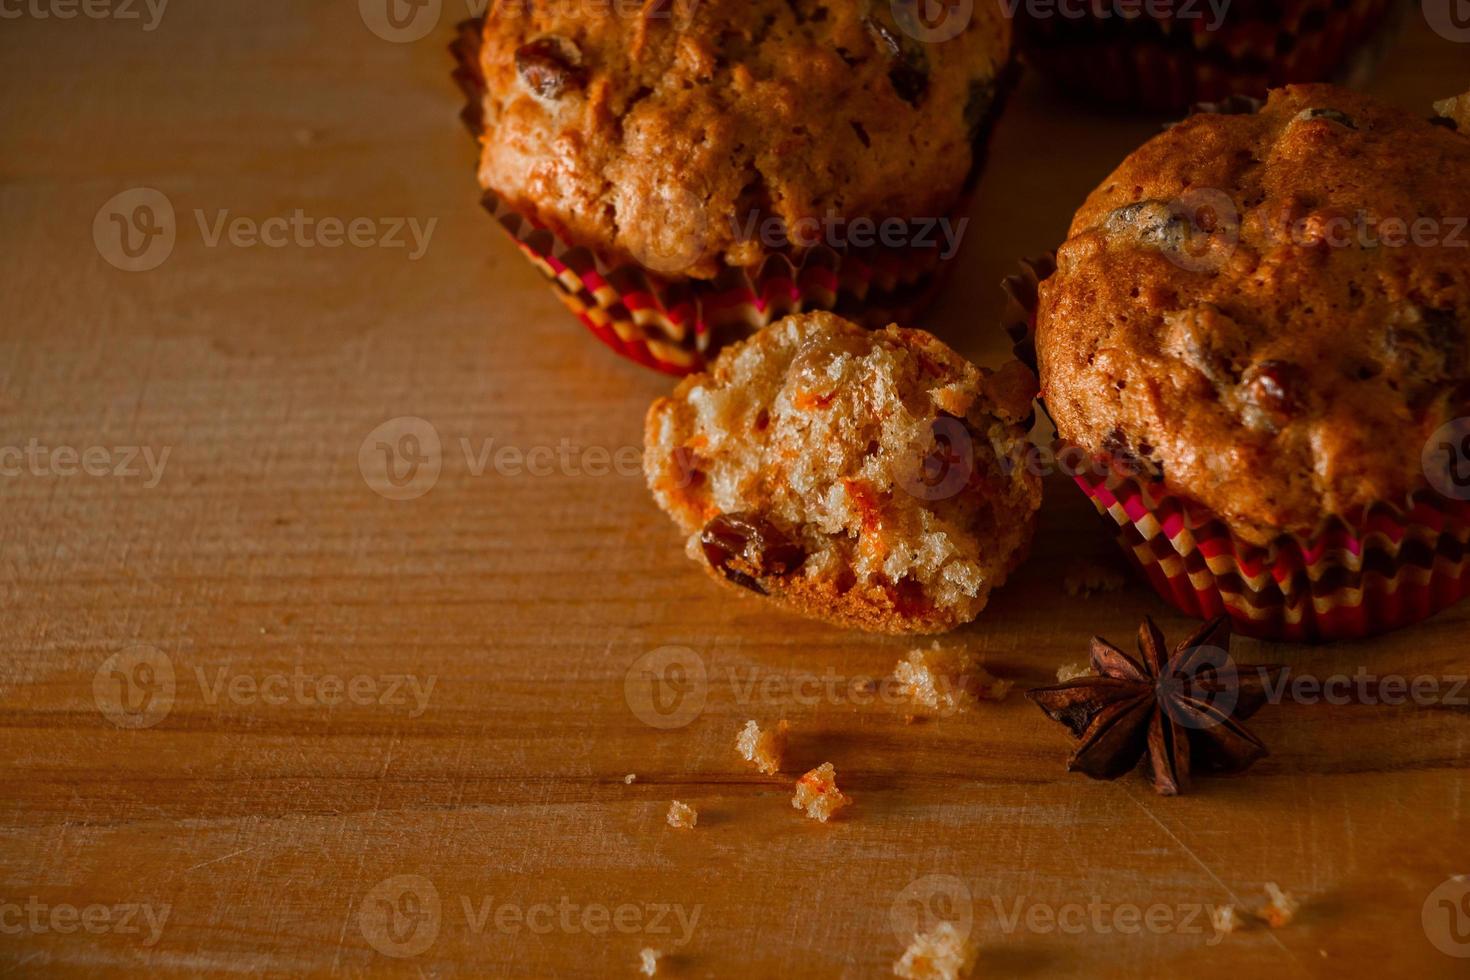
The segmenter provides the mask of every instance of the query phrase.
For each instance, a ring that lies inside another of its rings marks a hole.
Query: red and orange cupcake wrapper
[[[656,370],[679,376],[701,370],[720,348],[790,314],[820,310],[833,311],[872,328],[911,320],[932,300],[950,269],[935,247],[840,249],[822,245],[789,254],[772,255],[757,268],[728,267],[712,280],[667,278],[633,261],[572,243],[538,221],[535,215],[507,202],[493,192],[484,193],[482,203],[525,256],[543,273],[569,310],[599,339],[622,356]],[[484,82],[479,64],[483,18],[460,23],[458,36],[450,48],[458,64],[453,74],[468,99],[461,116],[477,140],[482,135]],[[994,110],[1003,103],[1008,79],[1001,80]],[[976,172],[980,166],[984,135],[977,142]],[[961,214],[969,201],[966,194],[953,215]]]
[[[1324,81],[1358,72],[1377,55],[1371,43],[1379,29],[1392,25],[1400,5],[1394,0],[1352,0],[1342,9],[1328,0],[1300,3],[1285,12],[1240,14],[1232,8],[1236,21],[1208,31],[1208,15],[1199,4],[1200,18],[1145,18],[1155,36],[1144,35],[1133,26],[1110,34],[1102,22],[1090,32],[1075,21],[1054,16],[1037,20],[1018,16],[1018,31],[1028,61],[1069,88],[1102,103],[1156,111],[1174,111],[1196,102],[1223,99],[1233,94],[1264,95],[1268,88],[1296,82]]]
[[[1205,507],[1152,481],[1137,479],[1120,460],[1098,458],[1089,472],[1074,474],[1074,479],[1100,513],[1116,523],[1120,545],[1162,598],[1184,613],[1206,619],[1225,613],[1243,635],[1304,643],[1358,638],[1401,628],[1423,620],[1470,594],[1470,503],[1448,499],[1428,489],[1415,492],[1404,507],[1378,502],[1355,520],[1333,519],[1309,535],[1283,534],[1264,547],[1243,540]]]
[[[700,371],[721,346],[791,314],[816,310],[832,310],[871,327],[909,319],[929,301],[942,282],[943,264],[933,252],[923,256],[885,249],[872,254],[842,253],[824,245],[809,249],[798,258],[775,255],[754,271],[729,267],[713,280],[669,280],[631,261],[610,258],[588,248],[572,244],[487,191],[481,201],[523,253],[547,277],[568,309],[596,336],[616,352],[647,367],[677,375]]]
[[[1068,473],[1102,516],[1113,524],[1120,546],[1161,597],[1183,613],[1201,618],[1228,615],[1238,633],[1265,639],[1317,642],[1354,639],[1401,628],[1426,619],[1470,594],[1470,502],[1448,498],[1425,486],[1401,504],[1379,502],[1357,515],[1330,519],[1310,533],[1283,533],[1264,546],[1242,538],[1205,505],[1137,471],[1139,466],[1111,456],[1088,457],[1086,452],[1059,439],[1054,458],[1083,460]],[[1003,284],[1011,300],[1006,325],[1019,359],[1036,368],[1034,335],[1038,284],[1056,270],[1053,256],[1029,261]]]

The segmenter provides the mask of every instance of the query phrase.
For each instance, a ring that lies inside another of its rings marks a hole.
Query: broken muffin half
[[[688,553],[720,581],[766,597],[796,611],[845,626],[890,633],[940,633],[972,620],[1027,552],[1042,488],[1027,439],[1037,379],[1016,361],[994,372],[974,366],[927,332],[894,326],[870,332],[827,312],[788,317],[723,352],[707,372],[686,378],[670,397],[656,400],[646,417],[644,466],[653,496],[688,536]]]

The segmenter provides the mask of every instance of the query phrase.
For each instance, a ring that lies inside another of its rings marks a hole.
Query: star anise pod
[[[1222,616],[1210,621],[1178,645],[1171,656],[1167,656],[1164,636],[1151,619],[1146,618],[1138,633],[1139,661],[1098,636],[1091,639],[1090,660],[1096,675],[1026,692],[1028,697],[1055,720],[1069,728],[1080,743],[1068,762],[1068,771],[1080,771],[1095,779],[1114,780],[1137,767],[1146,755],[1156,792],[1170,796],[1189,791],[1191,771],[1241,772],[1269,753],[1265,745],[1240,724],[1267,703],[1267,683],[1283,669],[1276,665],[1237,665],[1229,656],[1230,621]]]

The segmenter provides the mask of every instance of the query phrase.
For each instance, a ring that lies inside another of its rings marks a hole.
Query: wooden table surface
[[[1235,641],[1238,660],[1286,662],[1302,673],[1440,679],[1440,704],[1285,704],[1266,708],[1251,725],[1274,750],[1247,778],[1203,780],[1194,796],[1161,799],[1139,777],[1099,784],[1062,771],[1069,739],[1017,693],[962,715],[906,724],[903,708],[861,697],[912,644],[810,624],[718,590],[690,564],[636,471],[642,412],[671,382],[613,357],[584,333],[481,211],[445,55],[456,2],[417,40],[383,40],[351,2],[251,3],[105,4],[64,20],[65,3],[34,0],[0,23],[4,171],[0,189],[0,497],[6,514],[0,534],[0,975],[634,975],[641,947],[662,949],[660,976],[867,977],[887,975],[913,927],[950,916],[974,929],[981,976],[1465,976],[1470,910],[1453,875],[1470,872],[1470,714],[1452,680],[1469,672],[1470,604],[1393,637],[1318,649]],[[982,363],[1001,358],[999,281],[1017,258],[1055,245],[1080,197],[1161,120],[1089,116],[1029,78],[1008,110],[973,213],[960,274],[925,324]],[[1033,558],[962,638],[1000,676],[1034,687],[1083,654],[1091,632],[1126,641],[1145,613],[1176,637],[1190,625],[1137,583],[1108,596],[1068,599],[1059,581],[1075,556],[1115,561],[1113,546],[1079,493],[1053,478]],[[792,775],[763,778],[734,755],[734,734],[746,718],[792,721],[795,773],[830,759],[856,805],[825,827],[790,808]],[[1372,86],[1407,107],[1470,87],[1470,46],[1441,39],[1414,15]],[[1201,909],[1262,902],[1268,880],[1305,900],[1295,924],[1215,935]],[[405,487],[385,483],[379,442],[419,455],[423,464]],[[135,234],[171,227],[137,256],[124,253],[117,219]],[[693,832],[665,825],[672,798],[699,808]]]

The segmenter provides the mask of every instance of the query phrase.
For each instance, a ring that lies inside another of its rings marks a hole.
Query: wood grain
[[[906,724],[901,707],[859,703],[862,678],[884,678],[907,644],[809,624],[720,592],[691,566],[636,475],[598,472],[599,450],[636,452],[643,409],[670,382],[614,358],[585,335],[480,211],[445,54],[456,4],[423,40],[393,44],[372,34],[352,3],[170,5],[154,31],[121,19],[19,17],[0,27],[4,146],[0,447],[103,447],[115,465],[129,446],[169,452],[161,477],[62,475],[62,462],[1,479],[0,579],[7,627],[0,636],[0,975],[634,975],[642,946],[665,950],[660,976],[887,976],[916,910],[972,916],[983,976],[1464,976],[1465,962],[1437,951],[1420,918],[1433,889],[1467,867],[1467,713],[1463,706],[1281,704],[1251,723],[1274,753],[1245,779],[1202,780],[1195,796],[1163,801],[1140,779],[1100,785],[1062,771],[1067,737],[1018,695],[960,716]],[[1029,78],[1006,115],[973,213],[961,272],[926,325],[982,362],[1001,357],[999,281],[1017,258],[1055,245],[1080,197],[1161,120],[1089,116]],[[1097,632],[1124,641],[1147,612],[1176,637],[1187,625],[1137,583],[1114,595],[1069,600],[1059,580],[1075,556],[1114,561],[1111,544],[1080,494],[1053,478],[1033,559],[963,639],[1020,686],[1044,683]],[[1467,674],[1467,606],[1397,636],[1318,650],[1236,641],[1240,660],[1285,662],[1302,672],[1447,677]],[[277,215],[435,221],[428,249],[210,246],[202,229],[224,211],[258,221]],[[129,274],[107,263],[92,239],[93,217],[110,197],[135,186],[157,188],[177,211],[178,243],[157,270]],[[358,462],[365,439],[384,421],[422,417],[441,438],[441,474],[426,495],[396,502],[372,492]],[[1470,47],[1441,40],[1414,18],[1373,87],[1409,107],[1468,87]],[[1218,937],[1179,907],[1260,902],[1268,880],[1306,899],[1296,924]],[[680,728],[648,725],[639,663],[662,647],[682,648],[687,697],[705,702]],[[792,720],[791,775],[764,779],[735,756],[732,740],[746,718]],[[804,820],[787,802],[795,774],[828,759],[856,805],[827,827]],[[1045,931],[1024,919],[1097,901],[1112,912],[1167,907],[1170,929]],[[155,669],[156,725],[129,729],[113,667],[140,683],[139,662]],[[476,462],[488,439],[493,450],[578,447],[544,475]],[[421,893],[425,917],[392,934],[381,901],[409,913],[402,888]],[[699,808],[699,827],[681,833],[663,822],[671,798]],[[157,933],[115,905],[168,913]]]

